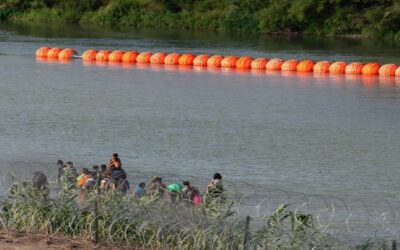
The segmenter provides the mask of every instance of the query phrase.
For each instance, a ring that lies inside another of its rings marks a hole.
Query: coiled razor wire
[[[225,190],[235,199],[234,210],[238,217],[249,216],[253,219],[253,226],[258,224],[256,218],[262,218],[273,213],[280,204],[289,204],[290,211],[313,214],[318,227],[322,232],[339,238],[344,244],[364,241],[374,238],[390,240],[400,240],[400,220],[399,216],[400,200],[383,198],[376,202],[380,204],[380,210],[361,199],[348,200],[339,196],[316,194],[308,194],[296,191],[277,188],[272,185],[263,186],[243,181],[232,182],[224,179]],[[2,161],[0,184],[0,188],[3,192],[3,197],[8,196],[8,190],[13,181],[23,179],[29,180],[34,171],[42,171],[47,175],[52,188],[57,189],[57,167],[55,163],[35,161]],[[147,182],[154,176],[161,176],[166,183],[181,182],[189,179],[195,186],[202,187],[206,186],[208,179],[200,176],[183,176],[167,171],[146,171],[134,170],[134,178],[130,179],[132,192],[134,186],[140,182]],[[121,216],[114,219],[108,230],[109,238],[113,241],[112,226],[125,217]],[[71,221],[67,223],[72,232],[77,231],[73,227],[75,216]],[[128,239],[127,232],[129,227],[124,229],[124,239]],[[78,158],[82,161],[86,158],[80,155]],[[141,230],[147,225],[141,225]],[[93,155],[87,157],[93,159]],[[94,223],[94,217],[90,224]]]

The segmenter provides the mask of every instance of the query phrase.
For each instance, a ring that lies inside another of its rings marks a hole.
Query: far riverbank
[[[400,29],[398,25],[400,21],[400,7],[394,0],[384,1],[370,1],[363,3],[354,0],[343,3],[339,1],[282,1],[278,0],[260,1],[241,1],[225,0],[216,2],[207,0],[193,1],[171,1],[157,0],[141,1],[137,0],[97,1],[75,1],[71,0],[59,1],[23,1],[7,1],[0,6],[0,20],[24,22],[69,23],[92,24],[103,26],[115,25],[142,28],[149,27],[175,30],[176,29],[213,31],[241,33],[268,34],[283,34],[287,35],[302,34],[311,34],[320,36],[375,37],[400,43]]]

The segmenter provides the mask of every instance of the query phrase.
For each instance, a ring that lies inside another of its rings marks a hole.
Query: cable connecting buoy
[[[167,54],[162,52],[153,53],[149,51],[144,52],[116,50],[102,50],[88,49],[80,57],[76,50],[70,48],[48,47],[40,47],[35,52],[36,58],[41,61],[46,60],[51,60],[68,61],[75,58],[80,58],[87,63],[93,62],[117,64],[124,64],[127,68],[131,64],[154,64],[179,65],[179,69],[186,70],[195,67],[222,68],[233,68],[245,72],[251,69],[254,72],[265,70],[271,73],[274,71],[281,71],[290,75],[297,72],[297,74],[303,73],[328,74],[341,75],[339,74],[356,75],[363,75],[389,77],[400,77],[400,67],[395,64],[387,64],[381,65],[375,62],[365,64],[358,62],[347,63],[342,61],[335,62],[323,61],[315,62],[312,60],[305,60],[299,61],[295,59],[290,59],[285,61],[279,58],[268,59],[266,58],[258,58],[254,59],[249,56],[238,57],[233,55],[227,56],[202,54],[202,55],[171,53]]]

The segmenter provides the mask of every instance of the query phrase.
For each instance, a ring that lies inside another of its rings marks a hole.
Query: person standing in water
[[[119,157],[118,153],[114,153],[112,157],[112,159],[110,159],[108,167],[110,170],[117,169],[121,169],[122,167],[122,163]]]
[[[213,176],[213,178],[207,186],[204,195],[204,200],[206,204],[208,204],[216,200],[221,201],[219,200],[223,199],[223,192],[224,190],[222,180],[222,175],[219,173],[215,173]]]
[[[144,182],[141,182],[136,188],[134,194],[136,198],[140,198],[145,195],[146,191],[145,189],[146,185]]]
[[[64,174],[64,166],[65,168],[64,162],[60,159],[57,161],[58,173],[57,181],[60,182],[62,177]]]
[[[184,181],[182,182],[183,186],[182,191],[182,196],[183,200],[195,206],[198,206],[201,202],[201,195],[197,187],[192,186],[189,181]]]

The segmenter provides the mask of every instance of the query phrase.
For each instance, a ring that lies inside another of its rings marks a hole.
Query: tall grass
[[[288,212],[286,206],[282,205],[272,214],[261,219],[250,220],[250,227],[245,218],[233,214],[232,208],[235,202],[228,196],[225,200],[216,199],[208,202],[207,206],[202,206],[195,208],[183,201],[172,203],[158,197],[145,196],[139,199],[131,196],[124,196],[116,192],[106,192],[99,195],[94,191],[87,193],[84,200],[80,199],[80,194],[70,185],[65,185],[57,194],[52,194],[46,189],[36,189],[26,183],[17,183],[11,188],[9,197],[3,201],[0,216],[1,225],[3,229],[23,230],[29,232],[42,232],[50,234],[55,233],[92,239],[97,235],[100,241],[109,242],[116,245],[128,245],[143,248],[200,249],[267,249],[287,248],[296,249],[324,248],[330,246],[327,237],[316,228],[312,216],[307,214]]]

